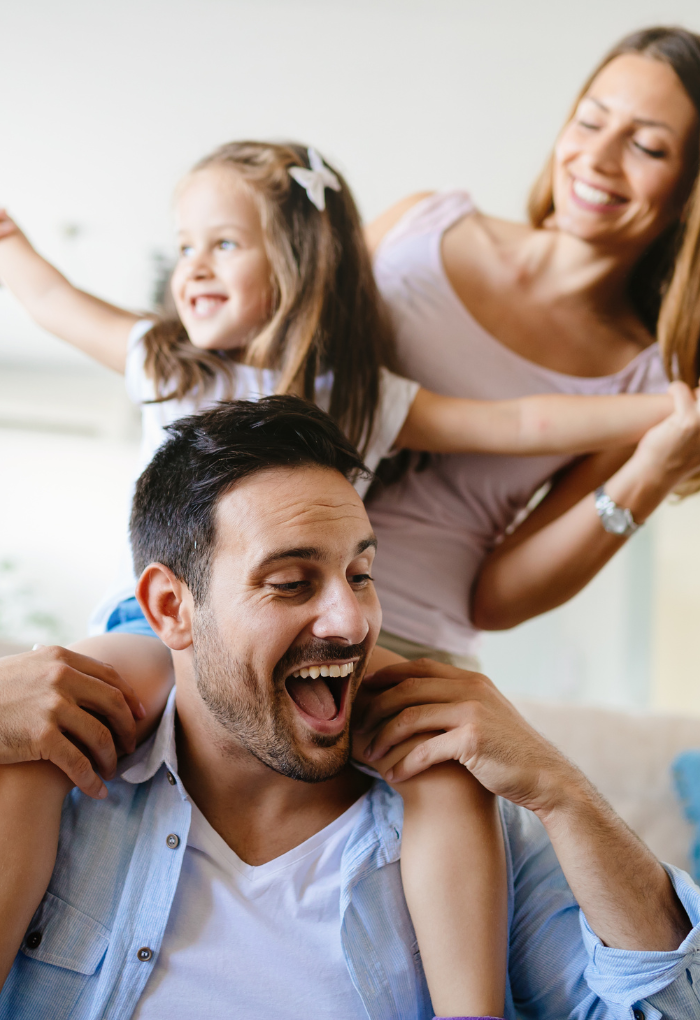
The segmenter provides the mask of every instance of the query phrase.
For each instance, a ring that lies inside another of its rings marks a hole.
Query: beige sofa
[[[690,871],[689,852],[692,839],[692,827],[685,819],[671,783],[670,764],[680,751],[700,747],[700,720],[649,713],[634,713],[579,706],[513,699],[515,704],[532,725],[545,735],[583,770],[626,822],[650,847],[660,859]]]

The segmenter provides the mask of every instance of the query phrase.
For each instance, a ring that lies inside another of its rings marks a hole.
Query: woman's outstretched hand
[[[129,753],[135,749],[135,720],[143,718],[145,711],[131,686],[110,666],[97,660],[62,647],[42,647],[30,652],[0,658],[0,765],[42,760],[52,760],[88,797],[105,797],[106,789],[100,776],[109,779],[115,774],[118,753]]]

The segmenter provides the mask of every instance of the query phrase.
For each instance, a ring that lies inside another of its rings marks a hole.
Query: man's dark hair
[[[150,562],[161,562],[188,586],[197,604],[206,599],[211,561],[216,539],[215,510],[219,499],[240,480],[256,472],[275,466],[317,465],[339,471],[348,481],[369,473],[357,451],[329,415],[310,402],[294,396],[282,395],[263,398],[259,402],[237,401],[222,403],[204,413],[183,418],[166,427],[170,435],[138,480],[132,506],[130,529],[134,565],[137,577]]]

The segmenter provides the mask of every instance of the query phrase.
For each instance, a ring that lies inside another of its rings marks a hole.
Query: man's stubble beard
[[[193,658],[196,686],[202,700],[217,721],[237,743],[261,762],[280,774],[307,783],[321,782],[333,778],[347,765],[350,757],[349,712],[347,726],[340,734],[326,736],[316,733],[308,733],[308,741],[320,749],[327,749],[328,753],[320,761],[308,758],[295,744],[290,728],[285,723],[284,699],[290,700],[284,684],[290,669],[304,659],[301,654],[307,649],[296,649],[284,655],[273,671],[271,691],[267,680],[257,676],[251,664],[233,656],[222,640],[211,613],[206,606],[199,606],[193,622]],[[330,658],[352,657],[358,652],[354,648],[341,650],[326,656]],[[366,652],[362,648],[362,661],[357,662],[355,687],[359,684]],[[319,643],[319,648],[338,649],[335,645]]]

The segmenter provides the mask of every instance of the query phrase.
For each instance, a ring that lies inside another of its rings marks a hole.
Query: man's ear
[[[193,599],[188,587],[185,583],[177,578],[169,568],[158,562],[147,565],[138,581],[136,588],[136,596],[149,623],[164,644],[173,650],[182,650],[190,646],[192,642]]]

